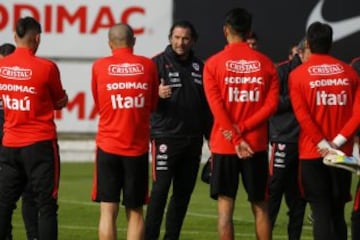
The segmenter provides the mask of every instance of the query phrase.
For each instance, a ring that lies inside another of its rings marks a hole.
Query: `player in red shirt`
[[[345,170],[329,167],[323,164],[322,158],[328,154],[330,148],[338,148],[347,155],[351,155],[353,147],[353,137],[360,121],[360,90],[359,79],[356,72],[347,64],[329,55],[332,44],[332,29],[329,25],[316,22],[309,26],[306,36],[306,47],[310,49],[311,55],[307,61],[291,72],[289,79],[290,96],[295,115],[300,125],[299,148],[301,176],[301,182],[304,196],[311,206],[314,220],[313,233],[315,240],[322,239],[347,239],[347,228],[344,216],[344,207],[350,196],[351,173]]]
[[[213,155],[213,170],[210,182],[211,190],[211,197],[218,200],[218,230],[220,239],[234,239],[233,214],[235,201],[239,180],[239,173],[241,173],[243,182],[255,217],[256,235],[258,239],[271,239],[271,229],[270,222],[268,217],[266,195],[268,175],[268,158],[267,154],[268,140],[268,119],[276,110],[279,92],[278,76],[275,67],[269,58],[257,51],[250,48],[245,40],[251,29],[252,16],[245,9],[237,8],[228,12],[225,22],[224,33],[228,43],[224,50],[216,54],[206,61],[204,73],[204,83],[205,91],[214,119],[210,140],[210,148]]]
[[[22,214],[26,230],[27,238],[29,240],[38,239],[38,211],[35,200],[36,197],[33,192],[30,184],[27,184],[24,191],[22,195],[22,202],[21,206]],[[5,57],[14,52],[16,48],[13,44],[5,43],[0,46],[0,58]],[[3,129],[4,119],[4,114],[2,101],[1,100],[0,107],[0,142],[2,146]],[[12,227],[10,227],[8,233],[7,240],[12,240]]]
[[[128,220],[127,239],[143,239],[144,233],[143,206],[146,202],[148,195],[148,155],[150,128],[150,115],[155,109],[158,97],[158,84],[157,71],[155,65],[150,59],[132,54],[135,41],[133,30],[127,24],[117,24],[109,29],[109,45],[112,51],[112,56],[102,58],[93,63],[92,74],[92,94],[100,116],[96,141],[97,147],[96,166],[93,189],[92,199],[100,203],[99,239],[117,239],[116,219],[118,214],[121,190],[123,194],[123,202]]]
[[[0,239],[5,239],[9,227],[14,206],[24,189],[25,185],[29,184],[37,197],[36,201],[39,209],[38,220],[39,239],[57,239],[57,201],[59,178],[59,158],[56,128],[54,121],[54,110],[63,108],[67,103],[68,98],[62,86],[58,69],[54,62],[34,56],[40,43],[41,26],[33,17],[26,17],[17,20],[15,31],[15,40],[17,47],[14,53],[0,60],[0,94],[3,101],[5,118],[4,128],[3,145],[0,158]]]
[[[357,187],[356,196],[355,194],[353,210],[351,218],[351,219],[352,239],[355,240],[360,239],[360,182],[359,180]],[[360,57],[355,57],[357,58],[352,59],[350,65],[355,69],[359,76],[360,76]],[[357,134],[356,139],[359,145],[359,143],[360,131],[358,130]]]

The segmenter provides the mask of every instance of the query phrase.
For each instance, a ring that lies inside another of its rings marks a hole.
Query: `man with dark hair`
[[[288,213],[289,218],[288,227],[288,236],[289,240],[299,240],[301,236],[304,215],[306,203],[301,196],[298,181],[298,167],[299,163],[298,148],[298,137],[300,128],[296,119],[291,105],[288,88],[288,77],[291,71],[297,67],[307,59],[309,50],[305,50],[304,44],[305,38],[297,45],[298,52],[292,59],[281,63],[277,66],[280,82],[280,93],[278,101],[279,103],[276,113],[270,118],[269,125],[269,137],[271,146],[270,163],[269,204],[269,216],[273,229],[280,209],[283,196],[285,197],[286,204],[289,210]]]
[[[57,239],[58,232],[57,209],[58,211],[57,199],[59,183],[59,155],[56,128],[54,121],[54,110],[61,109],[67,104],[68,99],[61,83],[59,71],[54,62],[34,56],[40,43],[41,26],[33,17],[23,17],[16,22],[15,35],[16,49],[14,53],[0,60],[0,80],[2,85],[7,87],[1,88],[0,94],[3,101],[5,118],[3,144],[0,160],[0,239],[4,240],[11,223],[11,218],[15,204],[28,183],[36,197],[36,201],[38,209],[38,229],[39,239]]]
[[[228,44],[224,49],[207,60],[204,71],[204,83],[205,91],[214,119],[214,123],[211,134],[210,147],[213,154],[213,167],[210,182],[211,197],[218,200],[218,227],[219,239],[234,239],[233,216],[239,181],[239,172],[241,175],[243,184],[248,196],[255,219],[255,230],[257,239],[271,239],[271,228],[268,213],[267,197],[268,167],[268,156],[267,152],[268,142],[268,119],[275,112],[278,103],[279,85],[277,72],[271,60],[266,56],[250,47],[246,42],[246,38],[251,30],[252,16],[246,9],[236,8],[228,12],[225,19],[224,32]]]
[[[164,239],[179,239],[181,229],[196,181],[202,152],[203,138],[208,139],[212,122],[212,117],[205,98],[202,79],[203,69],[203,62],[193,54],[192,49],[198,37],[195,29],[189,21],[177,21],[172,25],[169,35],[169,44],[163,52],[153,58],[159,72],[159,93],[160,99],[156,111],[152,116],[151,123],[153,183],[146,218],[146,240],[159,239],[161,225],[171,183],[172,185],[172,194],[167,208],[166,221],[166,227]]]
[[[353,148],[353,138],[360,122],[360,114],[358,110],[360,106],[360,91],[359,78],[356,72],[347,64],[329,55],[332,44],[332,29],[329,25],[314,21],[309,27],[306,34],[306,41],[305,45],[311,52],[308,60],[290,73],[289,82],[290,96],[293,109],[300,126],[299,147],[299,152],[301,175],[301,183],[305,200],[310,204],[314,220],[313,235],[315,240],[326,239],[347,240],[347,228],[344,216],[345,203],[350,200],[351,173],[342,169],[330,167],[323,163],[323,158],[331,152],[332,148],[339,149],[347,155],[351,155]]]
[[[156,67],[150,59],[132,53],[135,42],[134,32],[128,24],[119,23],[111,27],[108,34],[108,43],[113,55],[101,58],[94,62],[92,69],[92,93],[96,107],[100,115],[96,140],[97,148],[92,200],[100,203],[100,217],[98,234],[100,240],[117,240],[117,231],[116,222],[119,210],[120,193],[123,197],[122,202],[125,207],[127,219],[127,239],[144,240],[144,230],[143,207],[148,196],[148,169],[149,161],[148,156],[150,129],[150,114],[155,110],[158,98],[158,83]]]
[[[0,57],[2,58],[14,52],[16,47],[12,44],[8,43],[5,43],[1,45],[0,48]]]
[[[35,197],[30,185],[29,183],[25,188],[25,189],[22,195],[22,214],[26,230],[27,238],[29,240],[34,240],[38,239],[38,211],[35,200]],[[4,43],[4,44],[0,46],[0,58],[7,56],[15,51],[16,47],[12,44],[8,43]],[[3,104],[1,100],[0,111],[0,146],[2,146],[3,129],[4,121],[4,117]],[[12,227],[10,226],[7,238],[7,240],[12,240]]]

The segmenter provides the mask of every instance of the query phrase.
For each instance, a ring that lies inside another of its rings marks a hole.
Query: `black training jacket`
[[[280,82],[280,92],[278,108],[276,113],[270,118],[269,122],[270,140],[271,142],[294,143],[298,142],[299,129],[299,125],[295,117],[291,104],[289,95],[288,80],[288,76],[291,71],[301,64],[301,60],[299,56],[295,55],[293,59],[279,64],[277,68],[279,76]]]
[[[176,54],[169,45],[163,52],[153,58],[153,61],[156,63],[159,74],[159,80],[163,79],[166,85],[172,86],[172,94],[170,98],[164,99],[160,98],[156,112],[151,116],[151,134],[152,138],[165,137],[195,137],[204,136],[207,140],[209,138],[212,122],[212,116],[204,94],[202,74],[203,76],[203,62],[195,56],[192,51],[187,61],[180,61]]]

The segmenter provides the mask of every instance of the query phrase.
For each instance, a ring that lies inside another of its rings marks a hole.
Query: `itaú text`
[[[316,94],[316,103],[318,106],[321,105],[332,105],[345,106],[347,103],[347,95],[346,91],[342,91],[341,93],[337,94],[333,93],[329,93],[325,91],[317,91]]]
[[[260,93],[257,87],[252,90],[240,90],[239,88],[235,87],[229,87],[228,92],[228,98],[229,102],[258,102],[260,97]]]
[[[66,32],[67,28],[72,29],[77,27],[76,31],[82,34],[96,34],[99,30],[107,29],[118,22],[127,23],[132,25],[135,34],[142,34],[145,30],[144,26],[140,26],[129,22],[131,17],[135,15],[145,18],[146,12],[144,7],[132,6],[123,9],[121,13],[115,14],[113,6],[92,6],[90,2],[88,5],[80,5],[73,10],[69,10],[66,5],[56,5],[46,4],[42,6],[27,4],[15,4],[8,8],[4,5],[0,3],[0,31],[1,31],[8,27],[13,28],[17,19],[26,15],[30,15],[37,19],[42,25],[44,33],[62,33]],[[74,9],[72,5],[70,9]]]

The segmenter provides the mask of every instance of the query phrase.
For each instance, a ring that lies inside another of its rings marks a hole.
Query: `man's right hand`
[[[165,83],[164,79],[161,79],[161,82],[159,86],[159,97],[164,99],[172,97],[171,96],[172,92],[171,90],[171,86],[167,85],[165,85]]]
[[[238,145],[235,145],[235,150],[237,155],[240,159],[251,158],[254,153],[250,146],[246,141],[242,140]]]

